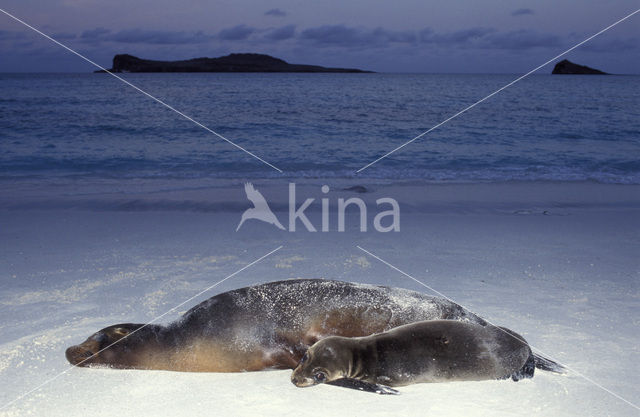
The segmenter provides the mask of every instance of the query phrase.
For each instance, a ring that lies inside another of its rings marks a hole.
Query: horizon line
[[[124,72],[121,74],[203,74],[274,74],[319,75],[340,75],[363,76],[374,74],[384,74],[388,75],[392,74],[403,75],[512,75],[521,73],[519,72],[428,72],[410,71],[406,72],[398,71],[374,71],[366,70],[370,72],[354,73],[342,73],[320,72],[316,73],[294,72],[273,72],[265,71],[243,72],[208,72],[204,71],[200,72]],[[0,71],[0,74],[99,74],[94,71]],[[550,72],[539,72],[531,75],[556,75],[560,76],[573,75],[583,76],[584,75],[591,76],[596,75],[618,75],[622,76],[631,75],[640,75],[640,72],[636,73],[625,73],[627,72],[615,73],[609,72],[605,74],[553,74]]]

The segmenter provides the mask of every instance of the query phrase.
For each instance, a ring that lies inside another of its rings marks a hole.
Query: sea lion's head
[[[139,339],[138,331],[145,325],[126,323],[107,327],[93,334],[82,343],[68,348],[65,353],[67,360],[73,365],[77,366],[106,365],[120,367],[125,364],[122,359],[131,348],[131,343]],[[137,337],[127,340],[119,341],[124,338],[128,338],[132,334]]]
[[[334,336],[330,336],[319,341],[309,348],[298,365],[294,370],[291,379],[292,383],[299,387],[305,387],[333,381],[350,376],[348,374],[353,356],[349,338]]]

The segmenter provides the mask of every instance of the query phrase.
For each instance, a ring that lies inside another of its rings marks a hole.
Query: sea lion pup
[[[309,349],[293,372],[291,380],[299,388],[325,383],[350,387],[349,380],[353,381],[355,388],[383,393],[379,390],[385,386],[401,386],[417,383],[488,380],[511,378],[515,380],[533,376],[536,360],[528,344],[521,336],[506,328],[449,320],[435,320],[418,322],[397,327],[389,331],[371,336],[350,338],[333,336],[320,340]],[[540,357],[541,368],[549,370],[549,363],[561,367],[548,359],[543,365]]]
[[[168,325],[118,324],[102,329],[80,344],[67,349],[66,356],[71,364],[79,366],[102,365],[117,368],[156,369],[180,371],[223,372],[254,371],[269,368],[294,369],[307,348],[323,337],[334,335],[353,337],[383,332],[404,324],[425,320],[450,319],[485,324],[482,319],[450,301],[409,290],[336,281],[311,279],[278,281],[234,290],[216,295],[194,307],[176,321]]]

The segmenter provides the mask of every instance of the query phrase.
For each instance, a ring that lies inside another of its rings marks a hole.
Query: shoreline
[[[292,182],[288,180],[260,179],[251,183],[262,192],[275,212],[288,211],[290,184],[295,184],[296,199],[299,205],[307,198],[312,198],[319,203],[323,197],[329,200],[329,209],[336,210],[337,199],[358,198],[374,206],[377,199],[385,197],[394,198],[409,211],[428,212],[462,209],[486,211],[496,210],[559,209],[636,209],[640,207],[640,184],[606,184],[594,182],[526,182],[518,181],[495,183],[437,183],[406,181],[385,183],[346,180],[339,182],[330,181]],[[235,212],[246,209],[249,203],[244,192],[244,181],[234,180],[222,183],[187,186],[180,181],[174,185],[163,182],[161,187],[156,183],[128,184],[117,186],[97,186],[93,184],[56,186],[49,184],[27,186],[5,187],[0,193],[0,210],[58,210],[63,209],[98,211],[184,211],[207,212]],[[321,185],[329,185],[329,192],[325,194],[321,190]],[[319,204],[309,206],[311,212],[319,210]]]

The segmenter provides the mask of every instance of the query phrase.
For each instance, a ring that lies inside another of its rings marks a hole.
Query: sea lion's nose
[[[311,385],[314,385],[312,380],[308,378],[306,378],[298,373],[294,372],[292,375],[291,379],[292,383],[298,387],[307,387]]]
[[[81,365],[89,358],[94,355],[94,352],[79,346],[72,346],[65,350],[65,355],[68,361],[73,365]]]
[[[303,384],[304,380],[304,378],[294,372],[294,373],[291,378],[292,383],[297,386],[301,386]]]

